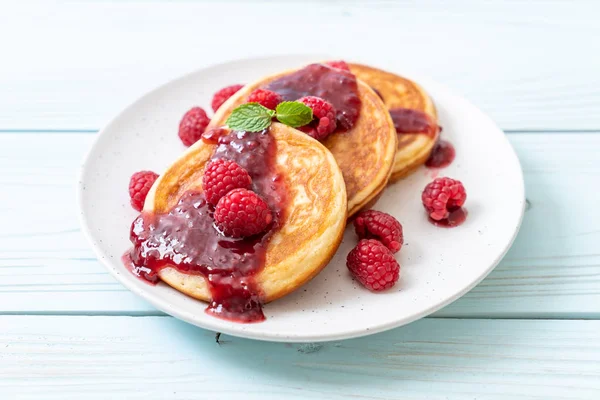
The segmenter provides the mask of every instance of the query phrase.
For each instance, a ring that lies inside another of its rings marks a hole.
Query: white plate
[[[239,324],[218,319],[204,313],[206,304],[188,297],[162,283],[153,287],[134,277],[121,263],[121,257],[131,245],[128,238],[130,225],[137,214],[130,206],[127,189],[130,176],[137,170],[148,169],[161,173],[184,149],[177,136],[179,119],[191,106],[200,105],[209,111],[212,94],[221,87],[235,83],[249,82],[266,75],[319,60],[322,56],[279,56],[268,58],[240,60],[200,70],[169,83],[147,94],[126,109],[100,132],[82,167],[78,190],[82,226],[97,255],[116,279],[162,311],[201,327],[237,336],[274,341],[319,341],[344,339],[378,332],[403,325],[436,311],[464,294],[484,278],[500,260],[511,245],[521,223],[525,203],[523,177],[517,157],[503,133],[488,117],[464,99],[453,94],[443,86],[423,77],[407,75],[423,85],[435,100],[444,137],[454,144],[458,155],[452,165],[440,171],[440,175],[453,177],[464,182],[468,195],[466,206],[470,215],[462,226],[450,229],[435,227],[427,221],[420,198],[421,191],[432,179],[433,171],[422,168],[406,179],[386,189],[375,208],[394,214],[403,224],[406,244],[397,256],[401,266],[400,282],[388,292],[375,295],[353,282],[345,266],[345,257],[357,241],[352,229],[347,229],[344,240],[332,262],[313,281],[291,294],[264,307],[266,322],[252,324]]]

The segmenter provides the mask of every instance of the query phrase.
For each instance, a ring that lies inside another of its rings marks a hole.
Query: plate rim
[[[101,138],[121,116],[135,107],[137,103],[167,87],[201,73],[206,70],[244,61],[263,61],[296,57],[318,59],[331,59],[332,57],[324,54],[292,53],[294,54],[275,54],[267,56],[235,58],[209,64],[169,80],[155,87],[136,98],[114,116],[98,131],[84,155],[77,172],[76,200],[77,206],[77,217],[84,236],[91,246],[96,257],[108,271],[112,277],[129,290],[163,312],[198,327],[237,337],[264,341],[301,343],[334,341],[360,337],[378,333],[406,325],[434,313],[460,298],[476,286],[491,273],[511,248],[522,226],[526,205],[524,176],[522,166],[514,148],[500,127],[485,113],[456,91],[426,76],[412,73],[410,69],[403,70],[402,75],[418,81],[428,81],[459,98],[469,106],[479,111],[502,135],[518,168],[520,181],[518,194],[521,200],[517,224],[510,239],[504,249],[477,278],[454,294],[439,302],[408,317],[370,327],[347,330],[334,334],[303,334],[295,335],[270,333],[258,333],[234,327],[245,324],[229,325],[218,325],[224,321],[214,317],[215,323],[195,320],[191,314],[171,305],[162,297],[146,291],[131,280],[123,278],[121,273],[115,268],[96,243],[84,212],[83,201],[83,193],[85,189],[84,175],[91,156]],[[383,63],[385,69],[390,63]]]

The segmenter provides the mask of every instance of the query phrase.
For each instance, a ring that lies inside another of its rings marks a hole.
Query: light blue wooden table
[[[473,1],[405,2],[177,2],[139,1],[56,2],[4,2],[0,3],[0,332],[0,399],[7,399],[477,399],[600,399],[600,42],[599,1]],[[316,345],[276,344],[224,337],[220,346],[214,342],[214,334],[165,316],[115,282],[92,254],[79,229],[75,213],[75,171],[98,129],[112,116],[146,90],[180,74],[220,61],[241,57],[294,52],[319,52],[368,60],[375,64],[417,69],[454,88],[490,114],[506,132],[521,159],[529,204],[521,231],[512,249],[492,274],[466,296],[428,318],[385,333],[359,339]]]

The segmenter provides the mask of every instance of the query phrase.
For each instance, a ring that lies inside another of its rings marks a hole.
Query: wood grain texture
[[[471,317],[475,316],[512,317],[534,316],[552,318],[566,318],[573,317],[600,318],[600,213],[597,209],[600,202],[600,192],[590,186],[594,182],[600,182],[600,166],[597,153],[600,148],[600,134],[589,133],[576,135],[558,134],[535,136],[531,134],[508,135],[518,154],[524,173],[528,206],[521,229],[515,242],[499,267],[465,297],[439,312],[437,316]]]
[[[278,399],[391,399],[452,400],[559,399],[596,400],[600,398],[600,321],[514,320],[476,318],[600,318],[600,193],[590,185],[600,180],[597,150],[600,146],[600,24],[600,3],[594,0],[496,1],[315,1],[275,2],[264,0],[225,2],[94,1],[0,2],[0,220],[4,229],[0,234],[0,399]],[[529,205],[521,231],[512,249],[493,273],[467,295],[434,315],[461,319],[429,318],[382,334],[340,342],[298,345],[259,342],[227,337],[217,346],[213,333],[185,324],[160,313],[115,282],[97,261],[80,231],[75,212],[75,171],[96,130],[145,91],[189,71],[230,59],[289,53],[319,53],[371,63],[398,71],[416,71],[453,87],[491,115],[505,130],[539,132],[509,135],[523,164]],[[17,316],[1,314],[99,314],[120,316]],[[561,130],[589,130],[589,134],[551,134]],[[269,24],[255,23],[258,15]]]
[[[365,399],[482,400],[533,399],[555,400],[560,399],[597,400],[600,396],[600,321],[461,320],[427,319],[379,335],[333,343],[296,345],[260,342],[223,336],[221,345],[216,344],[213,334],[168,317],[47,317],[1,316],[0,324],[0,398],[13,400],[36,399],[242,399],[246,400],[313,399],[344,400],[351,398]]]
[[[600,129],[600,114],[596,112],[600,103],[600,26],[597,22],[600,6],[598,1],[536,1],[524,2],[499,0],[482,2],[478,0],[399,2],[370,1],[344,2],[339,1],[275,2],[263,1],[213,2],[101,1],[1,2],[0,10],[0,52],[2,59],[0,66],[0,129],[98,129],[126,105],[151,88],[186,72],[226,60],[271,54],[307,53],[327,53],[401,71],[414,70],[453,87],[487,112],[505,129]]]
[[[527,195],[531,205],[525,216],[522,229],[512,249],[490,276],[463,298],[435,314],[443,317],[600,318],[600,255],[597,244],[600,240],[600,192],[588,189],[591,182],[600,181],[600,166],[597,162],[597,150],[600,146],[600,134],[510,134],[509,138],[520,156],[525,175]],[[94,135],[70,133],[2,133],[0,137],[0,186],[2,193],[0,219],[10,230],[0,234],[0,313],[159,315],[157,311],[113,280],[94,256],[79,230],[75,207],[75,172]]]

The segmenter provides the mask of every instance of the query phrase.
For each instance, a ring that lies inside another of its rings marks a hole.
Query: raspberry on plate
[[[338,60],[334,61],[330,61],[325,64],[329,66],[331,66],[330,67],[346,71],[350,72],[350,69],[348,65],[345,61],[341,60]]]
[[[211,104],[213,111],[216,112],[222,104],[234,94],[241,89],[244,85],[239,84],[235,84],[221,89],[214,94]]]
[[[180,122],[178,135],[185,146],[190,146],[200,139],[210,121],[205,111],[199,107],[194,107],[186,112]]]
[[[362,239],[352,251],[347,255],[347,267],[355,278],[368,289],[372,291],[381,291],[391,288],[399,280],[400,266],[389,249],[376,239]]]
[[[433,220],[438,221],[443,220],[448,218],[451,212],[463,206],[466,199],[466,192],[464,186],[460,181],[445,177],[440,177],[428,184],[425,188],[422,194],[422,202],[429,216]]]
[[[306,96],[299,99],[298,101],[303,103],[312,109],[313,115],[317,121],[316,125],[314,120],[311,124],[300,128],[298,128],[310,136],[320,141],[324,139],[337,128],[336,110],[333,105],[329,102],[321,98],[313,96]]]
[[[248,96],[247,102],[255,102],[269,109],[274,110],[276,109],[277,105],[283,101],[283,98],[278,93],[265,89],[256,89]]]
[[[246,237],[258,234],[264,231],[273,220],[272,213],[267,203],[259,196],[250,190],[239,188],[231,191],[221,198],[218,202],[214,214],[215,224],[224,235],[235,238]]]
[[[206,166],[203,177],[202,183],[206,199],[210,204],[215,205],[226,194],[232,190],[238,188],[242,188],[246,189],[250,187],[252,181],[250,176],[246,170],[234,161],[223,159],[215,159]]]
[[[154,183],[159,175],[151,171],[140,171],[133,174],[130,179],[129,186],[130,201],[133,208],[138,211],[141,211],[148,193]]]
[[[367,210],[359,213],[354,220],[354,227],[359,239],[376,239],[380,241],[393,253],[397,253],[401,248],[403,244],[403,229],[401,223],[392,216],[386,213],[374,210]]]

